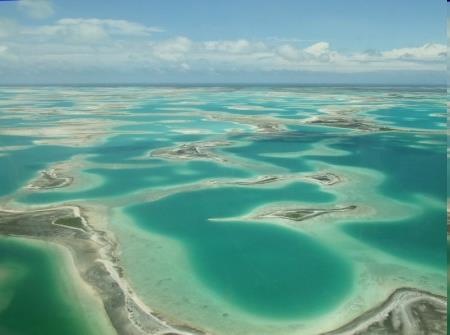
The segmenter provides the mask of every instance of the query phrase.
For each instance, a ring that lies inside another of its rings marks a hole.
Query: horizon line
[[[90,83],[86,82],[72,83],[63,83],[49,82],[47,83],[0,83],[0,87],[27,86],[220,86],[297,86],[382,86],[386,87],[390,86],[395,87],[418,87],[422,86],[429,87],[448,87],[450,83],[378,83],[380,82],[372,83],[369,82],[365,83],[337,83],[297,82],[299,83],[291,82],[275,82],[271,83],[251,82],[160,82],[156,83],[136,82],[104,82]]]

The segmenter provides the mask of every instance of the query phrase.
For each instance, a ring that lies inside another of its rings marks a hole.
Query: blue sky
[[[21,0],[0,3],[0,82],[36,83],[41,82],[103,82],[268,82],[331,83],[335,82],[400,83],[437,83],[445,81],[446,21],[446,4],[441,0],[384,0],[380,1],[350,0],[345,1],[327,0],[318,1],[286,0],[269,1],[243,0],[238,1],[174,0],[157,1],[117,0]]]

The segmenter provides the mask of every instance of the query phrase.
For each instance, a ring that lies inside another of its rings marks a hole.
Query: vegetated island
[[[60,188],[68,186],[74,181],[72,177],[65,176],[61,174],[55,169],[49,169],[47,170],[40,171],[40,176],[30,183],[27,187],[29,189],[45,189]]]
[[[278,218],[298,222],[313,218],[321,215],[339,212],[343,212],[356,209],[358,207],[355,205],[349,205],[349,206],[334,208],[286,208],[274,209],[258,214],[253,218],[258,219],[263,219]]]
[[[150,154],[151,157],[164,158],[162,159],[185,160],[212,160],[222,162],[226,162],[226,159],[212,152],[210,149],[220,146],[225,146],[230,144],[227,142],[219,142],[216,141],[212,142],[205,142],[187,143],[174,147],[157,149],[152,151]]]
[[[347,324],[333,331],[320,334],[322,335],[447,335],[447,299],[442,296],[432,294],[427,292],[412,288],[399,288],[392,293],[383,303],[359,316]]]

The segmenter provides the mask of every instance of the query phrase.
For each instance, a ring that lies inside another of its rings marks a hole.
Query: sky
[[[344,1],[328,0],[131,0],[32,0],[0,1],[0,84],[81,83],[316,83],[444,84],[446,79],[447,19],[445,2],[441,0],[348,0]]]

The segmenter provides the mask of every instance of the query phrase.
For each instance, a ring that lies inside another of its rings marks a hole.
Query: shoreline
[[[420,271],[415,266],[401,271],[393,256],[379,257],[384,251],[368,248],[361,242],[339,233],[337,227],[344,221],[389,221],[416,216],[422,209],[414,203],[428,201],[427,206],[436,206],[437,199],[422,199],[404,200],[377,191],[388,179],[389,173],[375,167],[333,164],[319,157],[347,156],[353,152],[337,145],[344,138],[382,133],[393,140],[397,133],[411,134],[418,138],[405,146],[419,148],[441,143],[429,136],[443,134],[443,128],[411,128],[409,122],[396,124],[384,120],[370,111],[399,106],[411,98],[437,100],[426,91],[419,95],[394,91],[382,96],[345,92],[341,95],[331,92],[267,91],[252,102],[237,104],[218,99],[226,109],[243,112],[232,113],[207,105],[212,97],[196,96],[191,89],[167,88],[160,90],[121,89],[118,95],[113,92],[80,91],[71,89],[58,92],[39,91],[38,101],[51,101],[58,97],[73,101],[73,105],[49,107],[34,103],[37,99],[33,92],[16,96],[17,106],[9,108],[4,118],[10,114],[26,121],[23,125],[3,127],[6,136],[30,136],[30,142],[12,142],[0,149],[0,157],[24,148],[31,149],[38,145],[56,145],[73,148],[81,148],[62,161],[44,162],[45,170],[35,171],[33,180],[2,197],[0,208],[0,236],[12,236],[58,246],[78,275],[71,280],[83,283],[102,305],[97,308],[118,334],[189,335],[200,334],[229,335],[229,331],[210,327],[216,320],[206,323],[161,308],[154,295],[145,295],[143,288],[131,280],[136,270],[158,279],[161,273],[145,268],[145,262],[131,259],[141,267],[129,268],[125,262],[127,245],[114,226],[111,212],[117,207],[159,199],[176,193],[211,188],[233,187],[277,188],[295,182],[311,183],[336,197],[334,202],[320,204],[296,202],[269,203],[253,208],[239,220],[268,222],[310,234],[322,242],[344,247],[358,266],[370,260],[358,275],[360,280],[366,280],[356,295],[340,302],[337,308],[315,320],[306,320],[312,325],[306,333],[299,323],[288,325],[290,331],[278,332],[273,330],[271,320],[260,319],[254,324],[264,330],[256,335],[294,334],[299,335],[364,335],[378,323],[392,326],[385,332],[399,334],[406,332],[393,332],[393,322],[388,318],[400,305],[399,311],[411,310],[412,300],[431,301],[426,297],[435,296],[440,301],[436,306],[446,305],[444,285],[436,286],[434,272]],[[138,187],[120,196],[107,194],[92,198],[83,196],[84,192],[109,184],[107,174],[89,172],[96,169],[143,168],[181,165],[190,161],[208,161],[221,166],[234,167],[250,172],[249,177],[218,176],[201,178],[154,187]],[[289,138],[302,140],[301,136],[314,136],[304,150],[297,148],[285,152],[277,147],[254,157],[228,151],[224,147],[245,147],[261,139],[280,140]],[[122,149],[122,141],[115,142],[115,137],[124,138],[123,144],[139,149],[133,159],[94,159],[108,156],[109,149]],[[21,197],[40,192],[51,195],[52,189],[65,195],[39,205],[20,201]],[[303,161],[311,171],[293,171],[266,158]],[[145,102],[162,94],[169,99],[155,108]],[[164,147],[146,148],[148,138],[167,141]],[[160,252],[136,255],[166,261]],[[260,106],[278,97],[277,108]],[[289,98],[299,96],[313,99],[303,102]],[[234,334],[243,335],[242,327],[236,325]],[[336,97],[345,97],[345,104],[336,103]],[[191,305],[181,302],[180,306],[190,310]],[[178,291],[171,291],[171,297],[179,297]],[[407,313],[414,322],[416,313]],[[370,295],[358,293],[373,289]],[[200,313],[206,319],[208,315],[202,309]],[[88,151],[88,146],[100,150]]]
[[[50,189],[61,188],[66,187],[71,185],[74,179],[73,177],[67,176],[62,173],[58,167],[54,168],[46,169],[39,171],[39,176],[33,180],[25,186],[26,189],[37,190],[45,190]]]
[[[145,304],[137,295],[123,275],[123,269],[119,264],[118,245],[111,233],[105,229],[97,230],[86,219],[89,215],[84,208],[73,205],[65,205],[57,207],[38,209],[27,211],[17,211],[0,208],[0,233],[4,235],[40,240],[56,244],[68,250],[79,273],[82,280],[96,292],[103,303],[104,311],[118,335],[156,334],[167,335],[205,335],[209,333],[187,324],[170,324],[162,317]],[[320,333],[322,335],[337,335],[370,334],[370,329],[389,317],[392,311],[403,310],[414,307],[415,302],[427,301],[436,306],[435,310],[446,308],[447,303],[445,297],[440,296],[413,288],[398,288],[385,300],[379,305],[364,312],[349,322],[333,330]],[[422,324],[413,320],[412,325]],[[67,220],[62,223],[61,219]]]
[[[359,335],[384,334],[392,332],[392,334],[405,334],[446,335],[447,307],[447,301],[445,297],[433,294],[428,292],[413,288],[398,288],[385,300],[379,305],[370,309],[346,324],[333,331],[322,333],[319,335]],[[386,331],[381,334],[380,331]]]
[[[83,209],[77,206],[66,205],[53,208],[49,208],[26,211],[17,211],[0,209],[1,216],[0,221],[0,233],[5,236],[14,236],[45,241],[54,243],[65,248],[70,252],[81,278],[97,292],[103,304],[105,312],[118,335],[153,334],[189,335],[206,334],[202,331],[186,325],[170,325],[155,313],[139,299],[123,276],[123,269],[118,265],[117,244],[110,236],[108,232],[96,230],[90,225],[82,214]],[[76,227],[54,223],[61,218],[80,218],[81,227]]]

